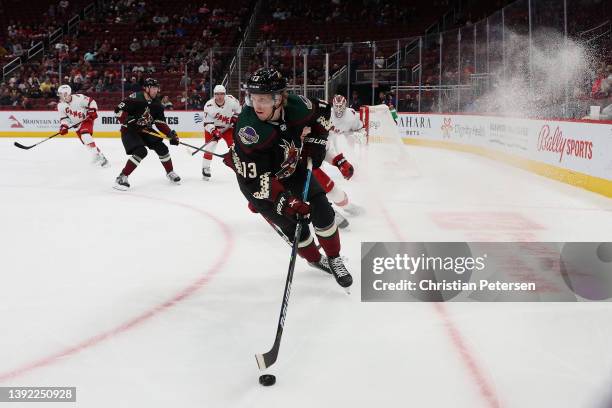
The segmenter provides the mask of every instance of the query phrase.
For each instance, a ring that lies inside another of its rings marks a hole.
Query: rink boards
[[[0,111],[0,137],[44,137],[49,136],[58,131],[60,125],[58,112],[54,111]],[[182,137],[203,137],[203,111],[166,111],[166,122]],[[113,111],[98,111],[98,117],[95,121],[94,129],[95,137],[119,137],[119,123]]]
[[[442,148],[478,154],[548,177],[607,196],[612,198],[612,122],[556,120],[540,120],[505,117],[456,114],[427,114],[399,113],[398,128],[400,137],[408,144]],[[59,117],[56,111],[0,111],[0,137],[48,137],[59,130]],[[166,116],[168,124],[182,137],[203,137],[203,115],[201,111],[167,111]],[[113,111],[100,111],[95,123],[95,137],[119,137],[119,125]],[[67,137],[75,137],[72,131]]]
[[[399,133],[405,143],[410,144],[449,149],[477,154],[515,166],[531,172],[551,178],[607,196],[612,198],[612,122],[607,122],[564,120],[541,120],[505,117],[455,114],[423,114],[401,113],[398,119]]]

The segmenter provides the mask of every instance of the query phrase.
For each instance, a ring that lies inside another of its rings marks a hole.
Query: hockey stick
[[[152,130],[144,129],[140,130],[144,133],[164,139],[166,138],[162,135]],[[189,147],[193,149],[199,150],[200,148],[196,146],[179,141],[179,144],[185,146]],[[215,156],[222,158],[225,156],[220,154],[219,154],[205,150],[200,150],[206,153],[209,153]]]
[[[61,134],[58,132],[54,134],[39,142],[34,144],[35,145],[26,146],[18,142],[14,142],[15,146],[21,149],[27,150],[32,148],[53,138]],[[73,125],[68,128],[69,130],[78,126],[83,122],[79,122],[79,123]]]
[[[264,370],[274,364],[277,359],[285,321],[293,276],[296,262],[299,239],[304,224],[298,220],[295,232],[290,260],[286,282],[280,314],[274,343],[271,349],[267,352],[263,354],[257,354],[255,355],[258,366],[260,370]],[[307,200],[312,171],[312,159],[308,157],[307,172],[307,176],[303,192],[303,201]]]
[[[207,142],[203,145],[191,153],[192,156],[194,156],[200,151],[202,151],[207,152],[203,150],[206,146],[214,141],[216,142],[220,139],[211,139],[211,140]]]

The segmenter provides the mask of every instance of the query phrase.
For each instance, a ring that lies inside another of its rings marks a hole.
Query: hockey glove
[[[98,116],[96,109],[89,109],[88,108],[87,113],[85,120],[89,120],[94,121]]]
[[[314,168],[319,168],[321,165],[325,157],[326,151],[327,140],[324,138],[316,136],[309,136],[311,135],[305,137],[303,141],[302,153],[301,157],[305,160],[309,156],[312,160]]]
[[[175,145],[175,146],[179,145],[179,138],[176,132],[177,131],[172,130],[168,135],[170,145]]]
[[[212,139],[213,141],[217,141],[221,139],[222,135],[223,134],[219,131],[221,130],[215,128],[211,133]]]
[[[67,125],[63,124],[60,126],[59,133],[60,135],[64,135],[68,133],[68,131],[69,127]]]
[[[283,192],[278,195],[276,200],[274,204],[274,207],[277,213],[293,219],[308,219],[310,216],[310,206],[306,203],[302,201],[298,198],[285,192]]]
[[[350,162],[344,157],[342,153],[340,153],[332,160],[332,164],[338,168],[342,174],[345,179],[348,180],[352,177],[354,173],[354,169]]]
[[[231,147],[230,150],[226,153],[223,155],[223,159],[222,160],[224,164],[234,171],[235,171],[233,160]]]

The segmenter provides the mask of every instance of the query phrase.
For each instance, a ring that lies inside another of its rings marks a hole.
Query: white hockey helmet
[[[220,93],[225,94],[226,94],[226,88],[222,85],[216,85],[214,88],[213,93],[216,94]]]
[[[337,118],[341,118],[344,114],[345,111],[347,107],[347,102],[345,97],[341,95],[335,95],[332,102],[333,111]]]
[[[72,91],[70,86],[65,84],[59,87],[57,91],[57,94],[62,101],[66,101],[69,96],[71,95]]]

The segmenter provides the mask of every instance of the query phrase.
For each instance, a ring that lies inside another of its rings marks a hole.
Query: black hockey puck
[[[274,375],[268,374],[264,374],[259,377],[259,383],[264,386],[269,386],[274,385],[276,381],[276,377]]]

